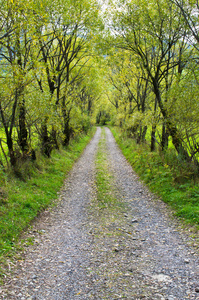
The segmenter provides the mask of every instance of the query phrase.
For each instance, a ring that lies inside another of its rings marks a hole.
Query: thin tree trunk
[[[183,156],[186,161],[190,161],[190,158],[188,152],[184,149],[181,138],[180,139],[180,134],[177,128],[169,119],[169,117],[167,111],[164,107],[161,97],[158,85],[154,78],[153,79],[154,92],[155,92],[159,107],[164,118],[169,134],[171,135],[173,144],[176,149],[177,152]]]
[[[70,138],[70,133],[69,120],[66,118],[64,122],[64,128],[63,132],[64,136],[63,145],[66,146],[69,144]]]
[[[151,152],[155,151],[155,141],[156,137],[155,139],[156,129],[156,125],[152,125],[151,138],[151,147],[150,148]]]
[[[155,144],[156,140],[155,136],[156,132],[156,125],[155,122],[152,126],[151,137],[151,148],[150,146],[151,152],[155,151]],[[155,116],[157,108],[157,98],[156,96],[154,107],[154,116]]]
[[[6,136],[8,151],[10,159],[10,162],[13,167],[16,165],[16,158],[13,146],[12,133],[13,126],[14,122],[14,118],[16,109],[17,100],[15,100],[15,102],[13,106],[12,116],[12,120],[10,128],[10,130],[8,129],[8,125],[5,118],[3,109],[0,101],[0,113]]]
[[[28,149],[28,140],[27,142],[28,135],[28,131],[26,127],[26,113],[25,106],[25,102],[24,100],[20,103],[19,108],[19,132],[18,137],[19,141],[19,145],[23,153],[23,154],[27,153]]]
[[[69,123],[70,119],[69,115],[70,117],[70,112],[71,108],[67,113],[65,107],[63,107],[62,110],[64,122],[63,135],[64,133],[63,145],[66,146],[69,144],[70,138],[70,128]]]
[[[145,127],[142,129],[141,140],[141,142],[144,142],[145,140],[145,138],[147,130],[147,126],[143,126]]]
[[[46,125],[47,121],[46,119],[44,124],[42,124],[41,129],[41,135],[42,149],[42,153],[49,157],[50,157],[51,151],[50,139],[48,135],[48,131],[47,124]]]
[[[70,138],[70,128],[69,124],[70,118],[70,113],[72,108],[69,108],[67,112],[66,107],[66,99],[64,95],[62,103],[62,113],[64,122],[63,131],[64,137],[63,141],[63,145],[66,146],[69,144]]]
[[[7,156],[4,150],[1,139],[0,140],[0,145],[1,149],[6,161],[8,167],[8,161]]]
[[[13,167],[16,165],[16,158],[13,146],[13,143],[11,135],[9,134],[7,137],[7,144],[9,152],[10,162]]]
[[[55,148],[55,149],[59,149],[59,146],[57,138],[57,132],[54,126],[53,125],[51,133],[51,137],[53,145]]]
[[[161,145],[162,151],[166,150],[168,147],[168,140],[169,134],[168,132],[165,124],[163,124],[162,129],[162,134]]]

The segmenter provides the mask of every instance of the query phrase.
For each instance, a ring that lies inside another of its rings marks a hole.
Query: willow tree
[[[162,115],[163,119],[172,138],[172,141],[178,153],[182,154],[185,159],[189,160],[189,155],[184,147],[180,132],[175,123],[173,123],[165,102],[162,96],[162,92],[165,87],[165,77],[170,75],[173,70],[177,70],[180,62],[178,52],[179,44],[184,37],[187,29],[182,13],[178,7],[170,2],[163,0],[154,0],[149,2],[145,0],[133,1],[123,1],[124,5],[124,9],[117,12],[115,17],[113,29],[116,36],[117,36],[116,45],[121,48],[133,53],[137,58],[147,73],[155,96],[154,99],[157,103]],[[182,54],[183,49],[182,47],[181,52]]]
[[[107,77],[110,83],[113,87],[113,91],[111,95],[108,96],[109,101],[116,107],[118,115],[119,121],[124,124],[124,126],[130,135],[134,136],[138,142],[144,141],[146,133],[147,127],[144,123],[145,114],[149,105],[147,101],[150,92],[149,85],[148,76],[146,72],[139,63],[133,55],[126,51],[117,51],[115,54],[110,56],[108,60],[109,70]]]
[[[93,41],[94,32],[99,25],[98,8],[95,2],[89,1],[57,1],[56,6],[54,2],[52,6],[48,6],[48,10],[49,18],[48,23],[44,24],[40,22],[37,26],[37,33],[39,52],[38,57],[43,65],[45,72],[44,78],[36,77],[41,91],[47,86],[51,95],[51,100],[54,104],[55,110],[61,112],[61,116],[63,127],[63,144],[67,145],[70,138],[70,116],[73,105],[71,103],[72,96],[71,95],[74,88],[78,81],[81,81],[84,71],[83,71],[92,53],[91,41]],[[49,152],[48,148],[49,140],[47,126],[48,117],[46,117],[42,126],[42,137],[45,150],[44,149],[45,154]],[[56,133],[56,129],[53,125],[52,132],[52,136],[55,143],[57,146]]]
[[[197,48],[198,51],[199,49],[198,45],[199,41],[199,30],[198,26],[199,14],[199,5],[198,1],[186,0],[170,0],[170,2],[175,4],[180,10],[183,16],[185,22],[188,27],[190,32],[189,33],[187,36],[187,40]]]
[[[23,1],[2,1],[0,24],[2,34],[0,40],[0,46],[1,84],[2,89],[0,103],[0,111],[2,124],[5,132],[10,159],[11,164],[14,166],[16,163],[13,135],[14,128],[17,128],[18,136],[17,140],[23,155],[28,155],[30,152],[30,148],[28,142],[28,133],[26,123],[25,91],[27,87],[32,81],[31,74],[33,63],[31,52],[32,52],[32,37],[34,29],[31,28],[33,4],[31,1],[26,5]]]
[[[94,50],[97,31],[101,25],[98,15],[98,5],[93,1],[74,1],[70,0],[56,1],[46,0],[42,1],[2,0],[0,16],[0,58],[1,74],[0,81],[1,85],[0,106],[1,126],[4,130],[11,164],[14,166],[21,153],[28,157],[31,152],[30,135],[34,126],[40,134],[43,152],[49,156],[53,147],[58,146],[57,136],[61,137],[64,145],[68,144],[70,137],[70,119],[76,114],[70,115],[77,108],[76,94],[76,86],[82,81],[82,77],[86,76],[87,64]]]

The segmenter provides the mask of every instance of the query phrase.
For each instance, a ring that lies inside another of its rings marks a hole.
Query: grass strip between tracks
[[[102,128],[102,135],[100,140],[97,154],[96,159],[96,177],[97,195],[98,205],[100,209],[114,207],[117,201],[115,194],[113,183],[113,176],[110,170],[110,168],[108,162],[106,147],[106,143],[105,130],[106,129]]]

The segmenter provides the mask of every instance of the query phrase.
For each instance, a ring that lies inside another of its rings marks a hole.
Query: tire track
[[[105,163],[104,173],[107,173],[107,186],[117,199],[109,205],[99,205],[97,197],[95,158],[102,129],[98,128],[95,136],[82,155],[67,178],[60,196],[60,204],[50,212],[46,213],[34,226],[32,230],[35,236],[35,244],[27,248],[23,261],[19,261],[11,279],[7,281],[0,294],[0,299],[41,300],[54,300],[123,299],[134,300],[138,299],[165,300],[176,300],[199,299],[197,291],[199,283],[198,252],[186,244],[187,236],[178,231],[165,204],[159,200],[155,199],[139,181],[137,177],[117,146],[110,130],[106,128],[106,141],[100,151],[104,151]]]

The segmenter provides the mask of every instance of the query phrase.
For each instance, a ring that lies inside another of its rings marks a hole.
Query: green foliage
[[[110,86],[107,95],[109,101],[113,106],[112,113],[114,124],[119,125],[132,137],[136,139],[138,143],[145,141],[147,135],[151,135],[146,142],[150,142],[152,152],[158,143],[162,150],[168,148],[168,144],[172,142],[172,147],[189,162],[194,160],[197,165],[198,155],[198,106],[197,102],[198,96],[198,75],[196,62],[198,54],[198,47],[189,40],[191,36],[197,40],[197,30],[194,26],[196,14],[190,13],[193,9],[193,2],[188,7],[184,1],[174,1],[156,0],[149,2],[142,0],[136,1],[132,0],[113,3],[107,10],[111,11],[112,15],[108,14],[111,19],[110,34],[107,38],[114,46],[109,53],[108,62],[109,70],[107,74]]]
[[[194,67],[191,63],[188,68],[183,72],[183,76],[175,78],[172,86],[168,92],[168,108],[171,118],[178,128],[180,128],[181,136],[184,143],[184,147],[186,147],[191,157],[198,160],[199,154],[198,147],[199,135],[198,131],[199,119],[198,120],[199,110],[198,100],[199,94],[198,84],[199,80],[199,72],[193,69]]]
[[[106,111],[102,110],[102,111],[100,110],[97,115],[96,118],[96,124],[101,125],[106,125],[108,121],[109,122],[110,120],[110,116]]]
[[[96,43],[98,38],[97,31],[102,29],[103,25],[99,13],[98,7],[95,1],[81,1],[59,0],[54,2],[50,0],[40,1],[9,1],[1,1],[0,24],[0,125],[3,132],[4,141],[7,145],[6,158],[14,168],[19,159],[27,157],[32,150],[40,148],[46,155],[50,155],[53,148],[57,148],[62,144],[67,144],[71,137],[83,130],[88,130],[90,119],[86,116],[92,116],[95,107],[94,103],[99,96],[99,83],[101,79],[100,72],[94,71],[94,66],[98,67],[96,58],[94,56]],[[82,104],[81,91],[86,90]],[[32,142],[37,134],[37,144]]]

